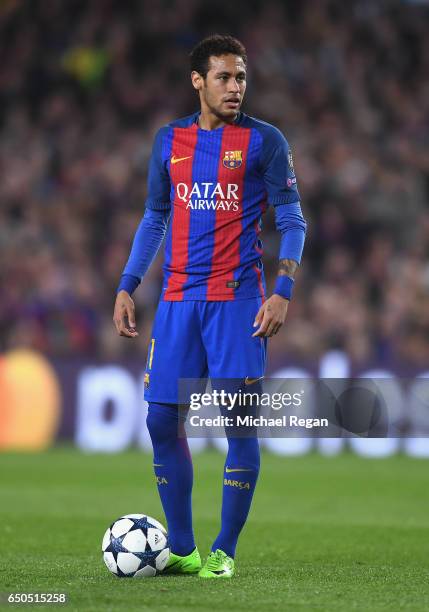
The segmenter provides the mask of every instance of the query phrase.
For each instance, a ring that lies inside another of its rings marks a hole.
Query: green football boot
[[[172,574],[193,574],[198,572],[201,568],[201,558],[197,548],[195,548],[189,555],[181,556],[171,553],[166,566],[163,571],[163,573]]]
[[[220,549],[218,549],[214,552],[210,552],[208,556],[205,564],[199,572],[199,577],[204,578],[230,578],[233,576],[235,571],[234,566],[234,559],[230,557]]]

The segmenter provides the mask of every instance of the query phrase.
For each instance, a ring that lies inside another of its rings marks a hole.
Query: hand
[[[284,323],[286,318],[289,302],[289,300],[274,293],[269,299],[262,304],[255,318],[254,326],[259,325],[259,328],[251,337],[270,337],[276,334]]]
[[[134,303],[130,296],[126,291],[122,290],[117,295],[115,303],[113,319],[118,333],[121,336],[132,338],[136,337],[140,334],[136,331],[135,314],[135,308]],[[126,317],[129,320],[127,325]]]

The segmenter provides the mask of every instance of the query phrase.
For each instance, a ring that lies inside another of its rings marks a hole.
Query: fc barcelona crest
[[[223,162],[224,167],[231,169],[239,168],[242,164],[242,151],[240,150],[238,151],[227,151],[224,153]]]

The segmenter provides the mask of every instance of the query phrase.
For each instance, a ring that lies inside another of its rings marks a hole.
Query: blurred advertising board
[[[120,452],[134,445],[149,452],[151,445],[146,426],[147,404],[144,400],[144,363],[99,363],[76,359],[50,360],[38,353],[22,349],[3,354],[0,359],[0,450],[43,450],[56,443],[71,442],[84,452]],[[315,450],[325,455],[334,455],[348,449],[363,456],[384,457],[401,452],[418,457],[429,457],[429,372],[419,372],[402,379],[399,372],[376,369],[360,371],[354,381],[376,381],[380,396],[376,398],[377,410],[384,409],[391,423],[383,433],[372,435],[362,429],[352,433],[330,426],[317,434],[301,426],[287,435],[263,435],[260,440],[262,446],[269,452],[284,456],[301,455]],[[338,419],[339,394],[338,385],[345,384],[348,377],[346,354],[336,352],[326,355],[320,363],[306,369],[289,366],[270,373],[269,383],[292,381],[304,394],[304,387],[318,390],[311,403],[311,410],[319,410],[322,403],[319,389],[322,380],[325,397],[327,387],[336,396],[331,404]],[[195,453],[209,446],[225,451],[226,441],[224,436],[214,434],[210,426],[201,426],[190,435],[190,446]],[[344,408],[353,405],[357,415],[364,414],[362,387],[360,383],[358,396],[342,394]],[[369,382],[363,385],[367,394]],[[195,422],[204,422],[195,418]],[[312,381],[317,381],[317,388]]]

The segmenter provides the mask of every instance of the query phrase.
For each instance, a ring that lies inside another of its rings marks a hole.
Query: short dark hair
[[[209,69],[209,60],[210,56],[214,56],[218,57],[222,55],[231,54],[241,56],[246,66],[247,62],[247,54],[244,45],[234,37],[227,35],[214,34],[205,38],[196,45],[190,54],[190,63],[191,71],[196,71],[205,78]]]

